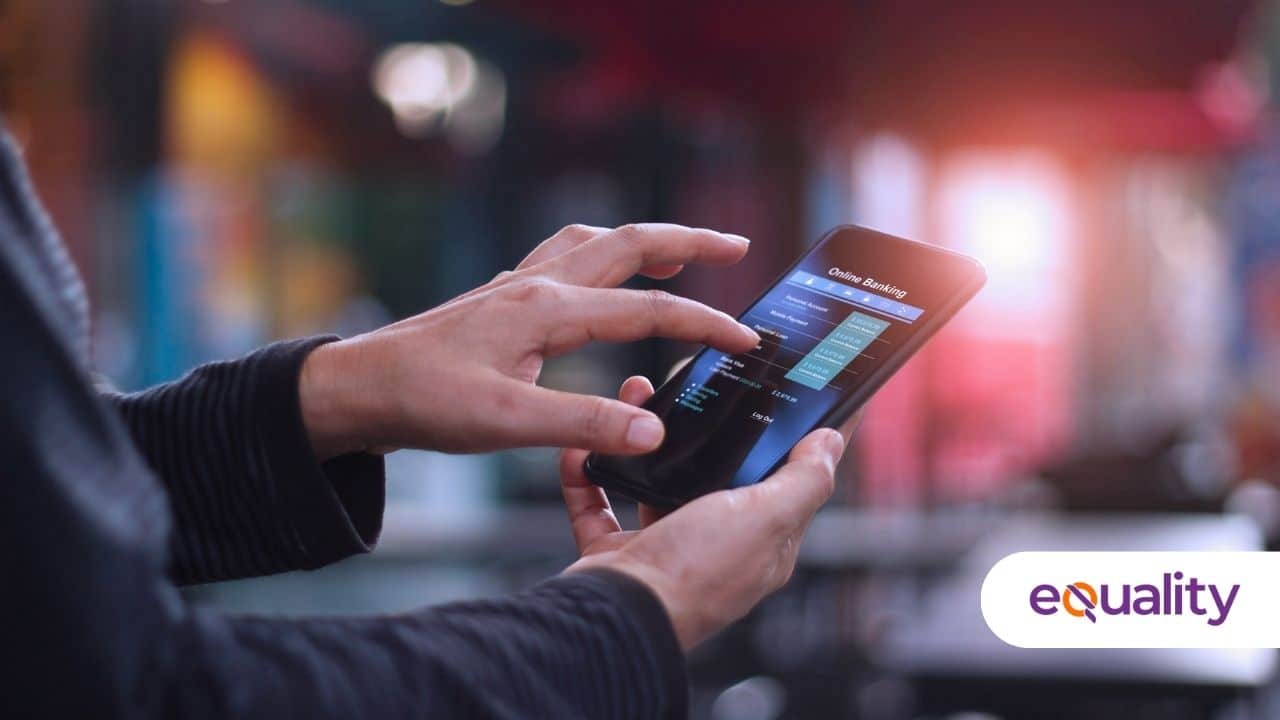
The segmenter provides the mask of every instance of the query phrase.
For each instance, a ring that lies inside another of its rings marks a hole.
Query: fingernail
[[[829,430],[825,443],[827,452],[831,458],[833,465],[837,463],[843,454],[845,447],[845,442],[843,436],[837,430]]]
[[[629,422],[626,437],[626,441],[629,446],[636,449],[647,450],[655,448],[661,443],[664,432],[663,425],[657,418],[650,416],[638,416]]]
[[[760,335],[752,328],[739,322],[739,327],[743,330],[746,335],[752,338],[757,345],[761,340]]]
[[[735,240],[745,245],[750,246],[750,240],[743,236],[735,234],[727,233],[726,232],[725,236]]]

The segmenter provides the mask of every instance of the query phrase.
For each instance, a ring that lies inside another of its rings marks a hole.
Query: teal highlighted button
[[[889,322],[854,311],[824,338],[786,374],[785,378],[820,391],[844,369],[889,326]]]

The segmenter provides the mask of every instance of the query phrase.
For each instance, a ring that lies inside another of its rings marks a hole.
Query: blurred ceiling
[[[779,115],[854,114],[862,124],[890,126],[938,142],[1048,141],[1193,148],[1227,143],[1249,130],[1238,118],[1217,116],[1247,112],[1249,87],[1228,72],[1214,96],[1215,69],[1236,56],[1245,26],[1255,10],[1255,0],[1085,0],[1051,3],[1022,0],[980,0],[964,3],[899,0],[775,2],[764,0],[612,0],[544,0],[533,5],[502,0],[504,10],[587,47],[588,66],[563,78],[553,97],[571,109],[584,97],[621,106],[658,100],[694,106],[728,102]]]
[[[636,113],[654,108],[753,116],[784,123],[854,123],[863,128],[890,128],[931,144],[1046,144],[1062,149],[1212,150],[1249,140],[1265,107],[1266,89],[1253,31],[1262,21],[1261,0],[977,0],[961,3],[932,0],[682,0],[477,0],[460,5],[432,0],[310,0],[236,7],[236,13],[205,5],[208,18],[224,18],[252,51],[288,73],[294,91],[344,98],[365,91],[368,64],[377,50],[393,42],[445,40],[462,43],[502,67],[549,124],[580,135],[617,126]],[[354,104],[338,120],[347,127],[386,121],[377,106]]]

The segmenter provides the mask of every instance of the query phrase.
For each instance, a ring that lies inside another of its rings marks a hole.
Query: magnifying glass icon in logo
[[[1097,606],[1098,598],[1097,592],[1089,583],[1077,582],[1065,587],[1062,594],[1062,600],[1063,606],[1067,613],[1076,617],[1087,617],[1091,623],[1096,623],[1096,617],[1092,610]],[[1078,608],[1072,603],[1073,598],[1084,608]]]

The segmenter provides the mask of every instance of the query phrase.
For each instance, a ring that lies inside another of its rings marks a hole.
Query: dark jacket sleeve
[[[384,500],[383,460],[379,455],[351,454],[321,464],[315,460],[301,415],[298,393],[301,364],[311,350],[335,337],[320,337],[274,344],[241,359],[203,365],[180,379],[133,394],[106,393],[124,420],[133,440],[168,491],[177,525],[172,538],[171,573],[179,583],[211,581],[315,568],[370,549],[380,533]]]
[[[390,618],[292,620],[229,617],[187,605],[166,576],[170,516],[167,501],[117,416],[92,389],[86,376],[0,262],[0,321],[7,344],[0,356],[0,544],[0,614],[7,630],[0,646],[0,696],[29,717],[158,718],[637,718],[683,717],[686,709],[682,657],[662,607],[647,589],[624,576],[600,573],[560,577],[509,598],[437,607]],[[234,510],[208,516],[237,519],[256,491],[244,489],[204,499]],[[220,548],[240,543],[247,557],[261,538],[220,531]],[[267,518],[247,525],[281,534],[265,541],[287,547],[290,533]],[[305,529],[297,529],[292,558],[310,558]],[[269,507],[288,505],[291,491],[268,487]],[[171,452],[193,452],[190,446],[175,443]],[[280,356],[269,353],[257,361],[268,365]]]
[[[451,718],[659,719],[685,717],[687,708],[684,661],[664,609],[648,589],[619,573],[589,572],[551,579],[525,592],[505,598],[447,605],[396,618],[281,621],[198,617],[196,625],[217,640],[213,650],[228,686],[193,683],[213,691],[207,698],[189,693],[178,708],[182,715],[201,716],[207,707],[217,707],[216,717],[385,718],[410,717]],[[245,686],[242,680],[251,673],[261,681]]]

